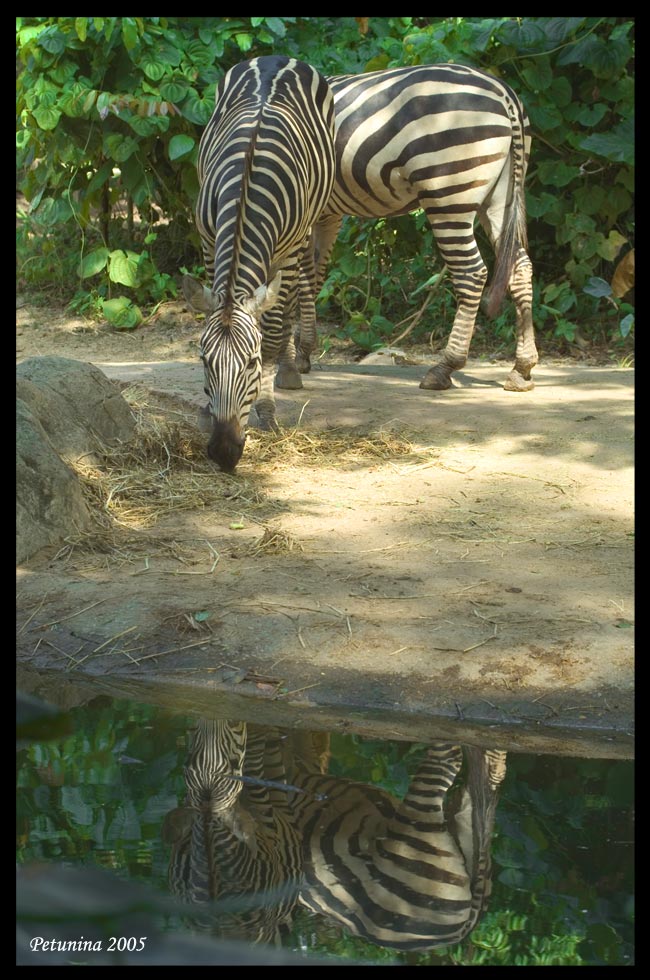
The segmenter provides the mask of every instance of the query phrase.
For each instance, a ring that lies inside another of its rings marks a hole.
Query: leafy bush
[[[132,327],[143,315],[137,304],[146,307],[173,296],[179,268],[202,262],[192,214],[197,192],[196,159],[201,130],[210,117],[217,82],[231,66],[247,57],[277,52],[304,58],[327,74],[353,73],[401,65],[455,61],[485,69],[509,83],[521,96],[532,122],[533,149],[527,184],[530,250],[536,277],[534,316],[544,342],[603,341],[624,347],[632,338],[634,128],[633,21],[629,18],[309,18],[84,18],[17,18],[17,156],[20,188],[30,206],[19,218],[19,282],[30,288],[77,282],[77,307],[85,300]],[[336,332],[367,350],[410,330],[412,339],[444,340],[453,319],[453,295],[423,213],[374,223],[348,218],[336,245],[319,311],[341,325]],[[512,341],[511,312],[486,327],[491,346]],[[594,279],[609,284],[612,294],[594,293]],[[491,250],[485,242],[484,255],[491,262]]]

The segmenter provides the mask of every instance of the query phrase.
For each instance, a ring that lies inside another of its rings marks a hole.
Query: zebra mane
[[[245,210],[244,206],[252,169],[253,158],[260,127],[261,117],[255,125],[244,159],[244,166],[241,185],[241,195],[236,205],[236,211],[232,258],[225,291],[225,301],[223,313],[223,322],[230,325],[235,296],[235,285],[243,238],[244,214]]]

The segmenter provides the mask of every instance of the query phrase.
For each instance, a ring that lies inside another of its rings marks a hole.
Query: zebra
[[[400,215],[421,208],[425,212],[452,281],[458,303],[446,350],[420,383],[420,388],[442,390],[452,386],[451,375],[465,365],[487,274],[473,231],[477,215],[497,255],[487,305],[488,316],[494,316],[508,287],[515,303],[517,324],[515,365],[503,385],[509,391],[526,391],[535,387],[530,373],[538,360],[532,315],[532,264],[528,255],[524,185],[531,144],[528,117],[517,95],[505,82],[475,68],[453,63],[388,69],[363,74],[327,77],[335,102],[336,142],[336,178],[332,196],[312,234],[309,262],[316,264],[316,292],[306,271],[299,285],[299,298],[294,301],[302,314],[313,307],[344,215],[374,218]],[[312,335],[296,334],[296,364],[301,373],[309,372]]]
[[[442,743],[429,745],[402,802],[379,787],[329,775],[329,736],[322,733],[287,732],[248,724],[245,760],[240,767],[246,785],[230,794],[228,784],[241,778],[228,776],[233,757],[229,724],[239,730],[242,723],[205,722],[195,732],[192,759],[186,768],[187,803],[197,807],[202,799],[213,801],[207,811],[178,808],[165,819],[165,838],[172,846],[169,877],[172,892],[198,908],[197,925],[231,935],[245,934],[251,941],[277,942],[299,904],[344,926],[349,932],[375,944],[402,950],[432,949],[461,941],[471,932],[486,909],[491,890],[491,843],[499,786],[505,775],[506,752]],[[229,811],[214,810],[215,759],[220,760],[221,799],[230,798]],[[455,786],[465,753],[467,765],[464,785]],[[240,902],[236,910],[222,904],[235,898]],[[211,907],[209,901],[218,897],[221,903]]]
[[[332,94],[323,76],[308,64],[289,57],[267,56],[246,61],[229,70],[217,87],[215,109],[200,139],[198,159],[199,194],[195,212],[209,287],[186,275],[183,279],[183,292],[190,306],[207,314],[200,344],[208,403],[202,422],[213,421],[207,454],[226,472],[233,472],[244,450],[246,421],[254,404],[261,428],[276,428],[272,375],[276,358],[282,363],[290,341],[290,328],[284,314],[286,300],[298,275],[312,277],[310,256],[304,256],[310,231],[330,197],[334,178],[334,115]]]
[[[403,801],[399,802],[379,788],[329,777],[308,776],[300,785],[308,792],[296,802],[303,838],[303,881],[300,904],[335,921],[352,934],[379,945],[400,950],[428,950],[460,942],[472,931],[486,909],[491,890],[491,841],[500,781],[505,777],[505,752],[465,746],[468,773],[466,783],[453,797],[449,794],[462,765],[463,753],[460,745],[436,743],[428,747]],[[316,790],[328,800],[317,809],[312,796]]]
[[[197,929],[235,938],[278,945],[282,929],[290,919],[298,899],[301,858],[300,842],[290,810],[281,737],[276,730],[238,722],[201,719],[194,733],[189,757],[184,771],[187,793],[184,805],[167,813],[163,825],[162,838],[171,848],[168,876],[171,893],[192,907],[191,924]]]

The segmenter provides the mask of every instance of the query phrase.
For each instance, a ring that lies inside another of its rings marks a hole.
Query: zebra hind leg
[[[458,299],[458,307],[451,333],[446,347],[439,362],[428,370],[419,387],[428,390],[445,390],[452,387],[451,375],[456,371],[462,369],[466,363],[480,299],[487,276],[487,271],[485,266],[469,275],[455,278],[454,282]]]
[[[426,192],[419,195],[420,204],[427,212],[440,252],[450,274],[457,302],[456,313],[448,341],[440,361],[430,369],[420,384],[420,388],[431,390],[444,390],[452,387],[451,375],[466,364],[480,301],[487,278],[487,268],[480,253],[473,231],[475,212],[454,215],[454,220],[448,220],[446,215],[436,215],[436,201]]]
[[[304,387],[301,376],[301,370],[298,364],[298,358],[294,339],[290,332],[286,347],[280,353],[277,364],[277,372],[275,378],[275,387],[287,390],[298,390]]]
[[[517,335],[515,364],[504,385],[505,390],[518,392],[531,390],[535,387],[531,375],[532,368],[538,363],[538,353],[536,348],[532,315],[532,263],[522,247],[518,253],[509,284],[509,289],[516,307],[517,327]]]

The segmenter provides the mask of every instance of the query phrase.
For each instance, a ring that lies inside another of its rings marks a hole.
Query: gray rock
[[[68,464],[83,456],[91,458],[98,445],[131,440],[135,430],[135,422],[131,411],[116,384],[105,377],[99,369],[90,364],[62,357],[49,356],[29,358],[17,367],[16,456],[16,498],[17,562],[22,563],[44,547],[62,543],[68,535],[86,530],[92,525],[92,518],[76,474]]]
[[[56,451],[70,459],[76,459],[96,448],[98,441],[109,444],[119,441],[130,441],[136,428],[133,415],[118,386],[92,364],[56,356],[30,357],[17,366],[17,396],[23,399],[40,422]]]

